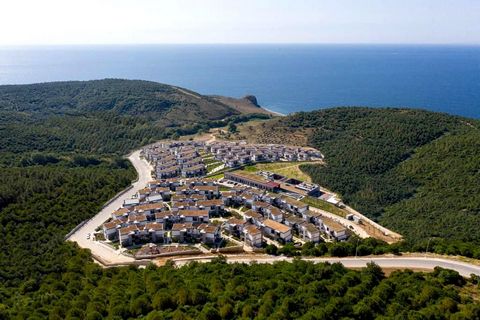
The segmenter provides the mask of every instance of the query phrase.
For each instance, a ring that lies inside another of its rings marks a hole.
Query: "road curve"
[[[75,242],[82,248],[90,249],[92,256],[106,266],[111,265],[121,265],[136,264],[134,259],[120,254],[112,248],[96,241],[88,240],[86,235],[89,233],[93,234],[96,228],[102,224],[109,218],[111,213],[122,206],[124,200],[132,197],[139,189],[144,188],[148,181],[152,180],[152,166],[145,160],[140,158],[140,149],[131,154],[128,158],[136,169],[138,176],[137,181],[133,183],[131,188],[124,192],[113,201],[106,206],[96,215],[70,236],[67,240]],[[327,262],[333,263],[338,262],[342,263],[346,268],[360,268],[366,266],[367,263],[374,262],[383,268],[416,269],[433,269],[437,266],[454,270],[458,272],[463,276],[468,277],[472,274],[480,275],[480,266],[459,261],[439,258],[425,257],[390,257],[380,256],[376,257],[315,258],[304,258],[304,260],[316,263]],[[232,255],[227,258],[228,263],[250,263],[254,261],[258,263],[272,263],[278,261],[292,261],[292,258],[263,255],[257,255],[249,257],[244,255],[234,256]],[[190,257],[172,259],[176,265],[182,265],[192,261],[207,262],[211,260],[212,256],[208,257],[196,256]]]
[[[132,188],[127,190],[106,206],[96,215],[70,236],[67,240],[69,241],[76,242],[81,248],[90,249],[93,257],[105,264],[126,264],[133,263],[135,259],[119,254],[117,251],[110,247],[101,243],[87,239],[87,233],[93,234],[96,228],[105,222],[110,217],[111,213],[121,207],[124,200],[130,198],[140,189],[144,188],[148,181],[152,180],[151,171],[152,173],[152,166],[145,160],[140,158],[140,149],[131,154],[128,158],[136,170],[138,175],[137,181],[132,184]]]
[[[357,258],[353,257],[337,258],[303,258],[303,260],[318,263],[326,262],[333,263],[341,263],[348,268],[361,268],[366,266],[368,262],[373,262],[383,268],[414,269],[422,269],[433,270],[436,266],[457,271],[464,277],[468,277],[472,274],[480,275],[480,266],[453,260],[439,258],[421,257],[367,257]],[[280,261],[285,261],[290,262],[294,259],[285,257],[276,257],[264,255],[255,257],[237,256],[227,256],[227,263],[251,263],[255,261],[257,263],[272,263]],[[200,257],[189,257],[174,259],[176,265],[181,266],[191,261],[206,262],[210,261],[213,257],[198,258]]]

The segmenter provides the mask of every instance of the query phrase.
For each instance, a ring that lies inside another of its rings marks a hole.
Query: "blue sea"
[[[402,45],[153,45],[121,46],[112,46],[0,47],[0,84],[18,84],[65,80],[83,80],[107,78],[144,79],[185,87],[204,94],[215,94],[239,97],[250,94],[257,96],[260,104],[274,111],[286,113],[336,106],[388,106],[421,108],[453,114],[480,118],[480,46],[424,46]]]

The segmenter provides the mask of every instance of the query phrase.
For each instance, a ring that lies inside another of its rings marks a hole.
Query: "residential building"
[[[263,242],[262,231],[257,227],[253,225],[248,225],[243,228],[243,230],[244,240],[246,244],[252,247],[261,247]]]
[[[263,227],[263,234],[275,240],[278,240],[284,242],[290,242],[292,239],[292,232],[291,228],[283,224],[273,220],[269,219],[265,219],[262,223]]]

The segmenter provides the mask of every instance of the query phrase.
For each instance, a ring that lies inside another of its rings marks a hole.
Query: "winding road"
[[[153,167],[145,160],[140,157],[140,149],[131,154],[128,158],[138,173],[138,179],[133,183],[131,187],[119,195],[107,205],[96,215],[75,232],[66,239],[69,241],[76,242],[81,248],[90,249],[93,257],[98,261],[105,265],[118,264],[125,264],[134,263],[134,259],[121,254],[116,250],[102,243],[86,238],[89,233],[92,235],[98,227],[104,223],[110,217],[113,212],[122,206],[124,200],[132,197],[140,189],[144,188],[147,183],[152,180],[151,172]]]
[[[137,190],[144,188],[148,181],[152,180],[151,172],[153,168],[148,162],[140,157],[140,150],[137,150],[128,157],[138,173],[138,179],[127,189],[118,195],[110,202],[97,214],[66,239],[69,241],[75,242],[82,248],[89,249],[96,261],[105,266],[140,264],[132,258],[123,255],[117,250],[100,242],[87,239],[87,235],[92,233],[110,217],[111,213],[121,207],[124,200],[130,198],[135,194]],[[473,274],[480,275],[480,266],[463,262],[457,260],[431,257],[420,257],[372,256],[374,257],[318,258],[303,258],[316,263],[325,262],[333,263],[338,262],[349,268],[360,268],[365,266],[369,262],[374,262],[383,268],[414,269],[426,269],[431,270],[437,266],[454,270],[467,277]],[[292,261],[292,258],[282,257],[278,257],[261,254],[253,255],[229,255],[227,261],[231,263],[239,262],[244,263],[250,263],[254,261],[260,263],[272,263],[278,261]],[[211,260],[214,256],[192,256],[172,259],[178,265],[182,265],[191,261],[207,262]]]

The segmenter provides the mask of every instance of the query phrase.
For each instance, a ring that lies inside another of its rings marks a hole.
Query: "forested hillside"
[[[107,161],[90,160],[85,162],[79,157],[69,160],[62,160],[54,164],[36,165],[21,167],[0,168],[0,232],[1,236],[0,247],[0,283],[9,287],[28,283],[34,286],[46,273],[62,271],[64,265],[65,253],[72,250],[65,247],[64,236],[82,221],[91,217],[100,210],[102,204],[131,183],[136,174],[127,160]]]
[[[430,237],[445,239],[480,243],[480,157],[480,123],[475,120],[419,110],[399,109],[337,108],[304,113],[299,113],[267,123],[262,129],[266,132],[274,130],[279,138],[284,131],[287,135],[297,128],[310,132],[307,138],[308,144],[318,148],[326,155],[327,166],[306,165],[301,168],[317,182],[341,194],[344,200],[355,208],[406,236],[407,240],[425,244]]]
[[[29,152],[33,150],[63,152],[78,151],[98,154],[113,153],[122,155],[133,148],[164,138],[191,133],[214,126],[223,126],[230,121],[243,121],[256,115],[243,115],[235,109],[214,99],[188,90],[153,82],[110,79],[105,80],[62,82],[26,85],[0,86],[0,152]],[[270,117],[264,113],[261,117]]]

